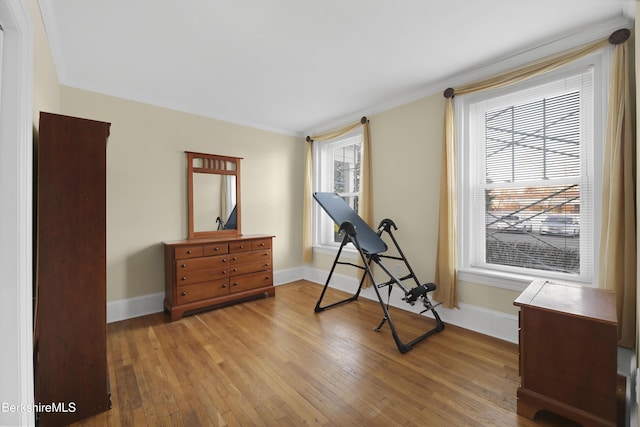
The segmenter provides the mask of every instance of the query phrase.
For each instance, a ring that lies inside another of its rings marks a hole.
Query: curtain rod
[[[608,39],[609,43],[613,45],[621,44],[625,42],[629,39],[631,33],[629,29],[624,28],[622,29],[616,30],[616,31],[612,33]]]
[[[629,29],[623,28],[615,31],[609,36],[608,40],[610,44],[615,45],[621,44],[627,41],[631,35],[631,31]],[[450,87],[444,90],[443,96],[446,98],[452,98],[455,96],[455,92],[453,88]]]
[[[360,120],[360,124],[364,125],[368,120],[366,116],[363,116]],[[310,136],[306,136],[306,142],[313,142],[313,140]]]

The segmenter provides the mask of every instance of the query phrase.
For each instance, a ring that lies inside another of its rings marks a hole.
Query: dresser
[[[34,356],[35,402],[43,405],[56,404],[56,411],[37,413],[38,425],[42,427],[66,425],[109,409],[111,405],[108,378],[106,304],[106,150],[110,127],[109,123],[42,112],[40,116],[37,146],[36,211],[35,237],[36,255],[36,304],[34,316]]]
[[[198,310],[261,295],[274,296],[272,257],[272,235],[245,235],[224,237],[163,242],[165,261],[165,293],[164,308],[169,312],[172,321],[178,320],[187,312]]]
[[[539,280],[532,282],[513,303],[520,308],[519,317],[520,385],[517,392],[517,414],[533,419],[538,411],[547,410],[575,421],[585,426],[615,426],[617,414],[617,324],[614,292],[606,290]]]

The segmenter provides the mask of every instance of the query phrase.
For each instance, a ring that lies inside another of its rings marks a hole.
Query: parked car
[[[574,236],[579,236],[580,232],[580,228],[578,220],[576,218],[564,215],[551,215],[546,218],[543,221],[540,228],[540,234],[551,235]]]
[[[532,232],[532,226],[529,221],[520,217],[516,215],[506,215],[498,219],[492,226],[502,232]]]

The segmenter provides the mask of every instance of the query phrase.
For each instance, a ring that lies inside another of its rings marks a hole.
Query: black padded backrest
[[[325,192],[314,193],[314,198],[331,218],[336,224],[340,225],[346,221],[348,221],[354,225],[356,232],[356,237],[359,245],[367,254],[375,254],[387,251],[387,245],[367,223],[339,196],[335,193]]]

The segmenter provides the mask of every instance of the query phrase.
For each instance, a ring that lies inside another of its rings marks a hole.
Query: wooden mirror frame
[[[196,239],[229,236],[241,236],[241,205],[240,182],[240,161],[242,158],[209,154],[192,152],[186,151],[187,156],[188,184],[188,239]],[[194,216],[194,174],[198,173],[235,176],[236,189],[236,211],[237,225],[235,229],[227,230],[195,231]],[[194,167],[194,160],[202,159],[202,167]],[[230,163],[236,166],[233,170],[226,167]]]

